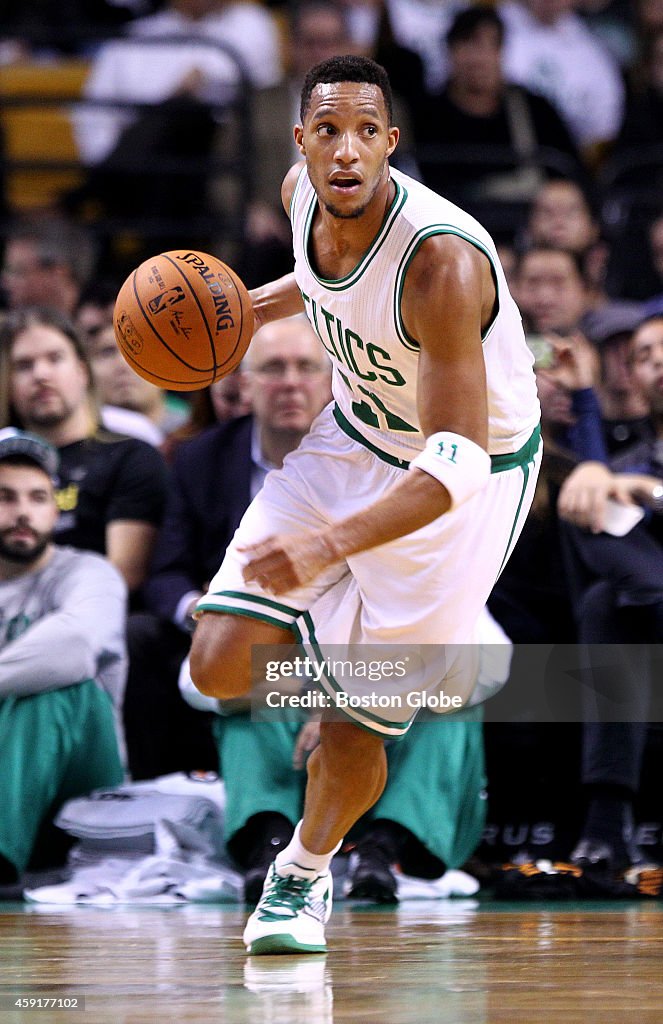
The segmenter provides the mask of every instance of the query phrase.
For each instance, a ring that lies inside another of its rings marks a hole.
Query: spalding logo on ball
[[[243,358],[253,334],[254,318],[251,300],[243,283],[229,267],[216,257],[196,251],[175,250],[159,254],[144,262],[130,274],[119,291],[114,310],[114,325],[116,341],[126,361],[141,377],[165,389],[186,391],[201,389],[235,370]]]

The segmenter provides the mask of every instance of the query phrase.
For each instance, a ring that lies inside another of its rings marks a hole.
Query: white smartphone
[[[606,502],[605,520],[603,530],[608,534],[619,537],[627,535],[643,518],[646,512],[638,505],[624,505],[609,497]]]

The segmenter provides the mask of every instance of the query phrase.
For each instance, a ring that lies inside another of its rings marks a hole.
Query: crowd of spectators
[[[190,642],[191,607],[208,582],[250,498],[306,430],[328,396],[327,366],[302,320],[265,328],[242,371],[183,400],[137,378],[120,357],[111,329],[114,294],[139,255],[153,247],[199,244],[187,234],[187,218],[209,218],[216,228],[202,241],[225,257],[224,214],[235,203],[233,188],[217,188],[213,167],[229,143],[231,106],[240,110],[243,163],[236,175],[247,199],[232,261],[250,287],[291,269],[289,226],[279,202],[279,182],[297,156],[292,137],[303,75],[316,62],[340,52],[365,52],[386,65],[396,92],[396,119],[403,128],[396,164],[479,217],[495,235],[511,288],[522,312],[539,386],[546,451],[534,506],[520,542],[492,595],[489,611],[515,644],[582,644],[589,687],[583,687],[580,780],[584,814],[571,848],[554,853],[614,872],[645,861],[633,831],[655,679],[654,656],[663,625],[663,3],[639,0],[631,8],[617,0],[513,0],[470,8],[453,0],[312,0],[298,4],[197,0],[45,1],[8,6],[0,47],[0,67],[85,60],[89,69],[80,100],[69,112],[83,183],[48,205],[13,208],[6,187],[12,164],[0,158],[2,249],[0,332],[0,426],[29,431],[58,451],[56,544],[97,553],[114,566],[128,592],[126,689],[112,694],[126,731],[128,770],[137,780],[177,770],[221,769],[231,802],[227,846],[247,876],[247,896],[258,892],[267,864],[298,818],[305,753],[315,739],[300,724],[252,739],[245,709],[193,707],[181,695],[178,681]],[[398,859],[428,878],[462,862],[478,843],[483,763],[478,722],[413,740],[399,755],[403,773],[360,837],[349,892],[385,900],[396,897],[391,865]],[[120,244],[107,226],[118,214],[167,219],[166,226]],[[26,868],[30,851],[13,858],[0,833],[0,883]],[[415,789],[433,758],[431,743],[446,754],[435,793]],[[296,392],[297,422],[283,421],[277,397]],[[629,530],[614,523],[633,506],[645,512]],[[398,811],[427,799],[428,821]],[[500,749],[500,724],[485,725],[490,750]],[[261,757],[262,771],[248,787],[243,767]],[[0,688],[0,726],[10,713],[7,688]],[[604,644],[617,645],[608,666],[595,652]],[[608,711],[596,704],[595,690],[615,697]]]

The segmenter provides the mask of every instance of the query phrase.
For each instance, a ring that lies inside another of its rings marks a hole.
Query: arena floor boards
[[[660,1024],[663,1020],[663,903],[522,905],[458,900],[402,904],[396,908],[374,908],[337,904],[328,929],[329,952],[326,956],[246,958],[240,939],[245,914],[241,908],[212,905],[53,908],[16,904],[0,904],[0,1023],[9,1024],[43,1021],[52,1024],[148,1024],[159,1021],[241,1024],[441,1024],[626,1024]],[[14,1008],[18,998],[85,1000],[85,1010],[47,1008],[37,1012]]]

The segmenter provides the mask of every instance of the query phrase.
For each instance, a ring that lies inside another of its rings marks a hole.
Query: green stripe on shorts
[[[338,707],[340,711],[355,723],[373,733],[379,732],[384,735],[395,736],[403,736],[410,727],[415,716],[405,722],[394,722],[381,718],[364,708],[347,708]],[[329,686],[331,693],[348,693],[336,680],[328,668],[327,662],[320,648],[315,633],[315,625],[309,611],[304,611],[301,615],[299,621],[304,621],[308,631],[308,639],[305,637],[298,622],[294,624],[294,630],[299,643],[305,647],[307,643],[311,646],[316,662],[324,667],[323,675]]]
[[[265,597],[246,592],[222,591],[215,594],[208,594],[197,603],[196,611],[211,611],[247,617],[266,622],[285,629],[292,629],[293,622],[302,613],[299,609]]]

